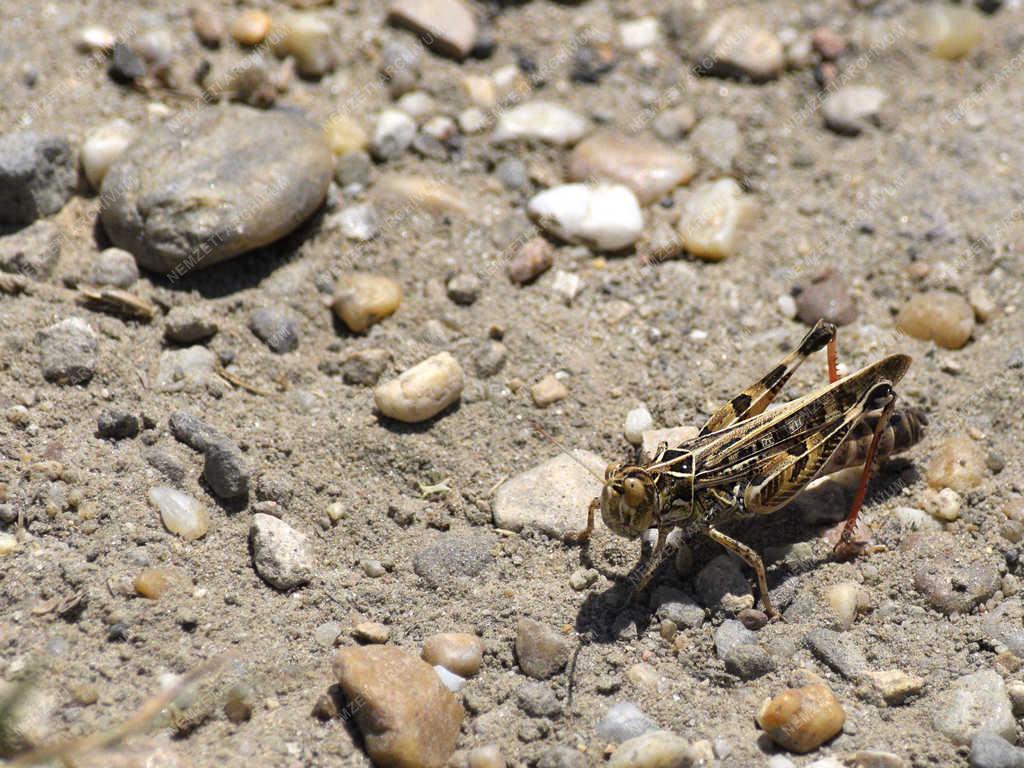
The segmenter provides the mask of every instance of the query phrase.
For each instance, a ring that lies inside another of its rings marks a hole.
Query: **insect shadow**
[[[614,564],[597,562],[588,546],[580,549],[581,566],[595,569],[612,583],[607,589],[589,593],[578,611],[574,628],[591,642],[604,643],[617,642],[634,632],[642,634],[657,620],[661,603],[678,600],[679,596],[662,588],[680,590],[693,600],[700,591],[706,614],[724,615],[720,594],[705,585],[698,591],[697,575],[712,560],[726,552],[704,536],[686,540],[693,564],[681,578],[673,565],[676,549],[671,538],[666,548],[666,555],[646,590],[636,597],[632,594],[644,571],[651,549],[650,540],[643,540],[641,558],[627,573],[613,571]],[[783,611],[792,604],[796,596],[799,575],[832,560],[832,547],[822,540],[824,530],[844,520],[853,496],[853,489],[843,482],[831,479],[806,490],[790,504],[772,515],[740,522],[724,530],[762,553],[804,542],[812,543],[812,554],[791,559],[765,558],[769,589],[773,603]],[[889,461],[872,482],[867,499],[870,506],[902,493],[902,489],[917,482],[920,477],[912,462],[899,457]],[[890,530],[883,518],[875,523],[874,537],[887,536]],[[741,571],[753,588],[753,572],[742,564]],[[598,536],[612,535],[605,529]]]

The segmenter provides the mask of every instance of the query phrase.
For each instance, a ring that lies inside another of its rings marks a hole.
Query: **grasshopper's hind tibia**
[[[745,419],[761,414],[779,393],[797,369],[807,357],[823,348],[828,347],[829,374],[830,382],[837,380],[835,343],[836,329],[834,325],[819,320],[801,341],[798,347],[781,360],[769,373],[734,397],[711,416],[701,429],[700,434],[704,435],[722,429]]]
[[[669,527],[663,527],[658,529],[658,534],[656,543],[646,564],[630,594],[629,599],[636,600],[644,590],[650,582],[662,561],[664,557],[665,547],[670,529]]]
[[[771,602],[767,584],[766,571],[761,557],[750,547],[730,537],[713,527],[709,527],[705,532],[707,536],[724,548],[735,554],[754,570],[757,580],[764,612],[771,618],[778,616]]]
[[[591,502],[588,508],[587,524],[585,528],[579,531],[569,532],[563,535],[563,540],[568,543],[588,543],[592,535],[595,525],[595,517],[596,513],[600,508],[601,503],[600,498],[595,498]]]

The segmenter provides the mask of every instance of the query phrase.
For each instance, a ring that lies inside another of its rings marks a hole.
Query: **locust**
[[[771,603],[763,560],[754,550],[721,530],[731,524],[777,512],[817,478],[851,467],[864,467],[835,552],[842,557],[859,554],[854,532],[873,466],[909,448],[921,439],[927,420],[924,414],[913,408],[897,408],[895,388],[912,363],[909,355],[892,354],[842,378],[838,374],[835,325],[820,320],[771,371],[716,410],[694,438],[673,446],[661,443],[652,458],[609,464],[603,478],[601,495],[590,504],[586,528],[568,535],[568,541],[589,542],[598,511],[612,533],[634,540],[651,528],[657,529],[657,538],[649,560],[634,587],[633,598],[643,592],[664,556],[668,534],[678,527],[686,540],[703,535],[735,554],[754,570],[765,614],[773,618],[777,615]],[[766,411],[799,366],[812,354],[827,348],[828,385]]]

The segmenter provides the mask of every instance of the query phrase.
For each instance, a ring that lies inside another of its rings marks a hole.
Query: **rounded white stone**
[[[544,191],[533,197],[528,204],[527,212],[543,229],[566,241],[585,245],[597,251],[616,251],[634,244],[642,233],[644,224],[643,215],[636,197],[632,191],[623,185],[599,183],[593,184],[575,183],[557,186]]]
[[[397,377],[378,386],[373,395],[378,409],[387,417],[409,423],[424,421],[436,415],[459,399],[464,385],[463,371],[457,360],[448,352],[443,352],[429,358],[410,368]]]
[[[650,413],[646,407],[642,406],[629,411],[625,419],[624,430],[624,435],[628,442],[633,445],[640,445],[643,441],[643,436],[645,431],[652,429],[653,425],[653,419]]]
[[[89,132],[81,146],[81,162],[83,170],[91,186],[98,191],[110,166],[134,140],[136,135],[135,128],[125,120],[118,118],[102,125]]]

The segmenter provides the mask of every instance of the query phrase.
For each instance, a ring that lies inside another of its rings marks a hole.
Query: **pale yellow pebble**
[[[275,55],[282,58],[290,56],[294,59],[297,72],[304,77],[317,78],[325,74],[333,68],[335,61],[331,27],[319,14],[308,12],[297,12],[287,14],[274,22],[273,47]]]
[[[868,603],[867,594],[857,582],[849,581],[838,583],[829,587],[826,593],[829,604],[836,615],[842,629],[847,629],[852,626],[856,618],[857,613],[867,607]]]
[[[394,313],[402,302],[402,288],[396,281],[380,275],[357,272],[346,275],[339,281],[332,305],[332,309],[351,331],[358,333],[366,330],[371,326]]]
[[[390,629],[385,625],[378,622],[363,622],[355,626],[353,633],[353,637],[360,642],[370,644],[382,644],[387,643],[390,638]]]
[[[756,214],[756,206],[733,179],[721,179],[697,188],[687,200],[679,224],[679,232],[684,249],[693,255],[706,260],[717,261],[731,256],[738,250],[744,230]]]
[[[156,567],[143,569],[136,577],[134,581],[134,587],[137,594],[148,599],[156,600],[169,591],[183,592],[189,587],[189,579],[180,569],[173,567]]]
[[[378,386],[374,392],[374,399],[378,409],[386,417],[409,423],[421,422],[439,414],[459,399],[464,385],[464,374],[457,360],[449,352],[443,352],[429,358],[410,368],[397,377]]]
[[[953,522],[960,517],[962,509],[963,499],[955,489],[946,487],[937,492],[931,489],[925,493],[923,505],[925,510],[933,517],[943,522]]]
[[[909,699],[920,694],[923,689],[925,682],[923,678],[909,675],[900,670],[867,671],[863,676],[863,680],[856,690],[857,695],[864,699],[892,706],[897,706],[904,703]]]
[[[984,17],[970,5],[955,5],[944,2],[938,2],[923,11],[920,21],[920,33],[922,40],[934,57],[952,60],[963,58],[981,42],[984,30]]]
[[[482,664],[484,647],[481,639],[473,634],[453,632],[433,635],[424,640],[421,652],[421,658],[433,666],[439,665],[464,678],[472,677],[478,673]]]
[[[330,116],[324,125],[324,131],[327,143],[331,151],[335,156],[339,157],[353,151],[364,150],[368,143],[368,135],[364,128],[350,115],[338,112]]]
[[[8,533],[0,532],[0,557],[6,556],[15,552],[19,549],[19,545],[15,536]]]

